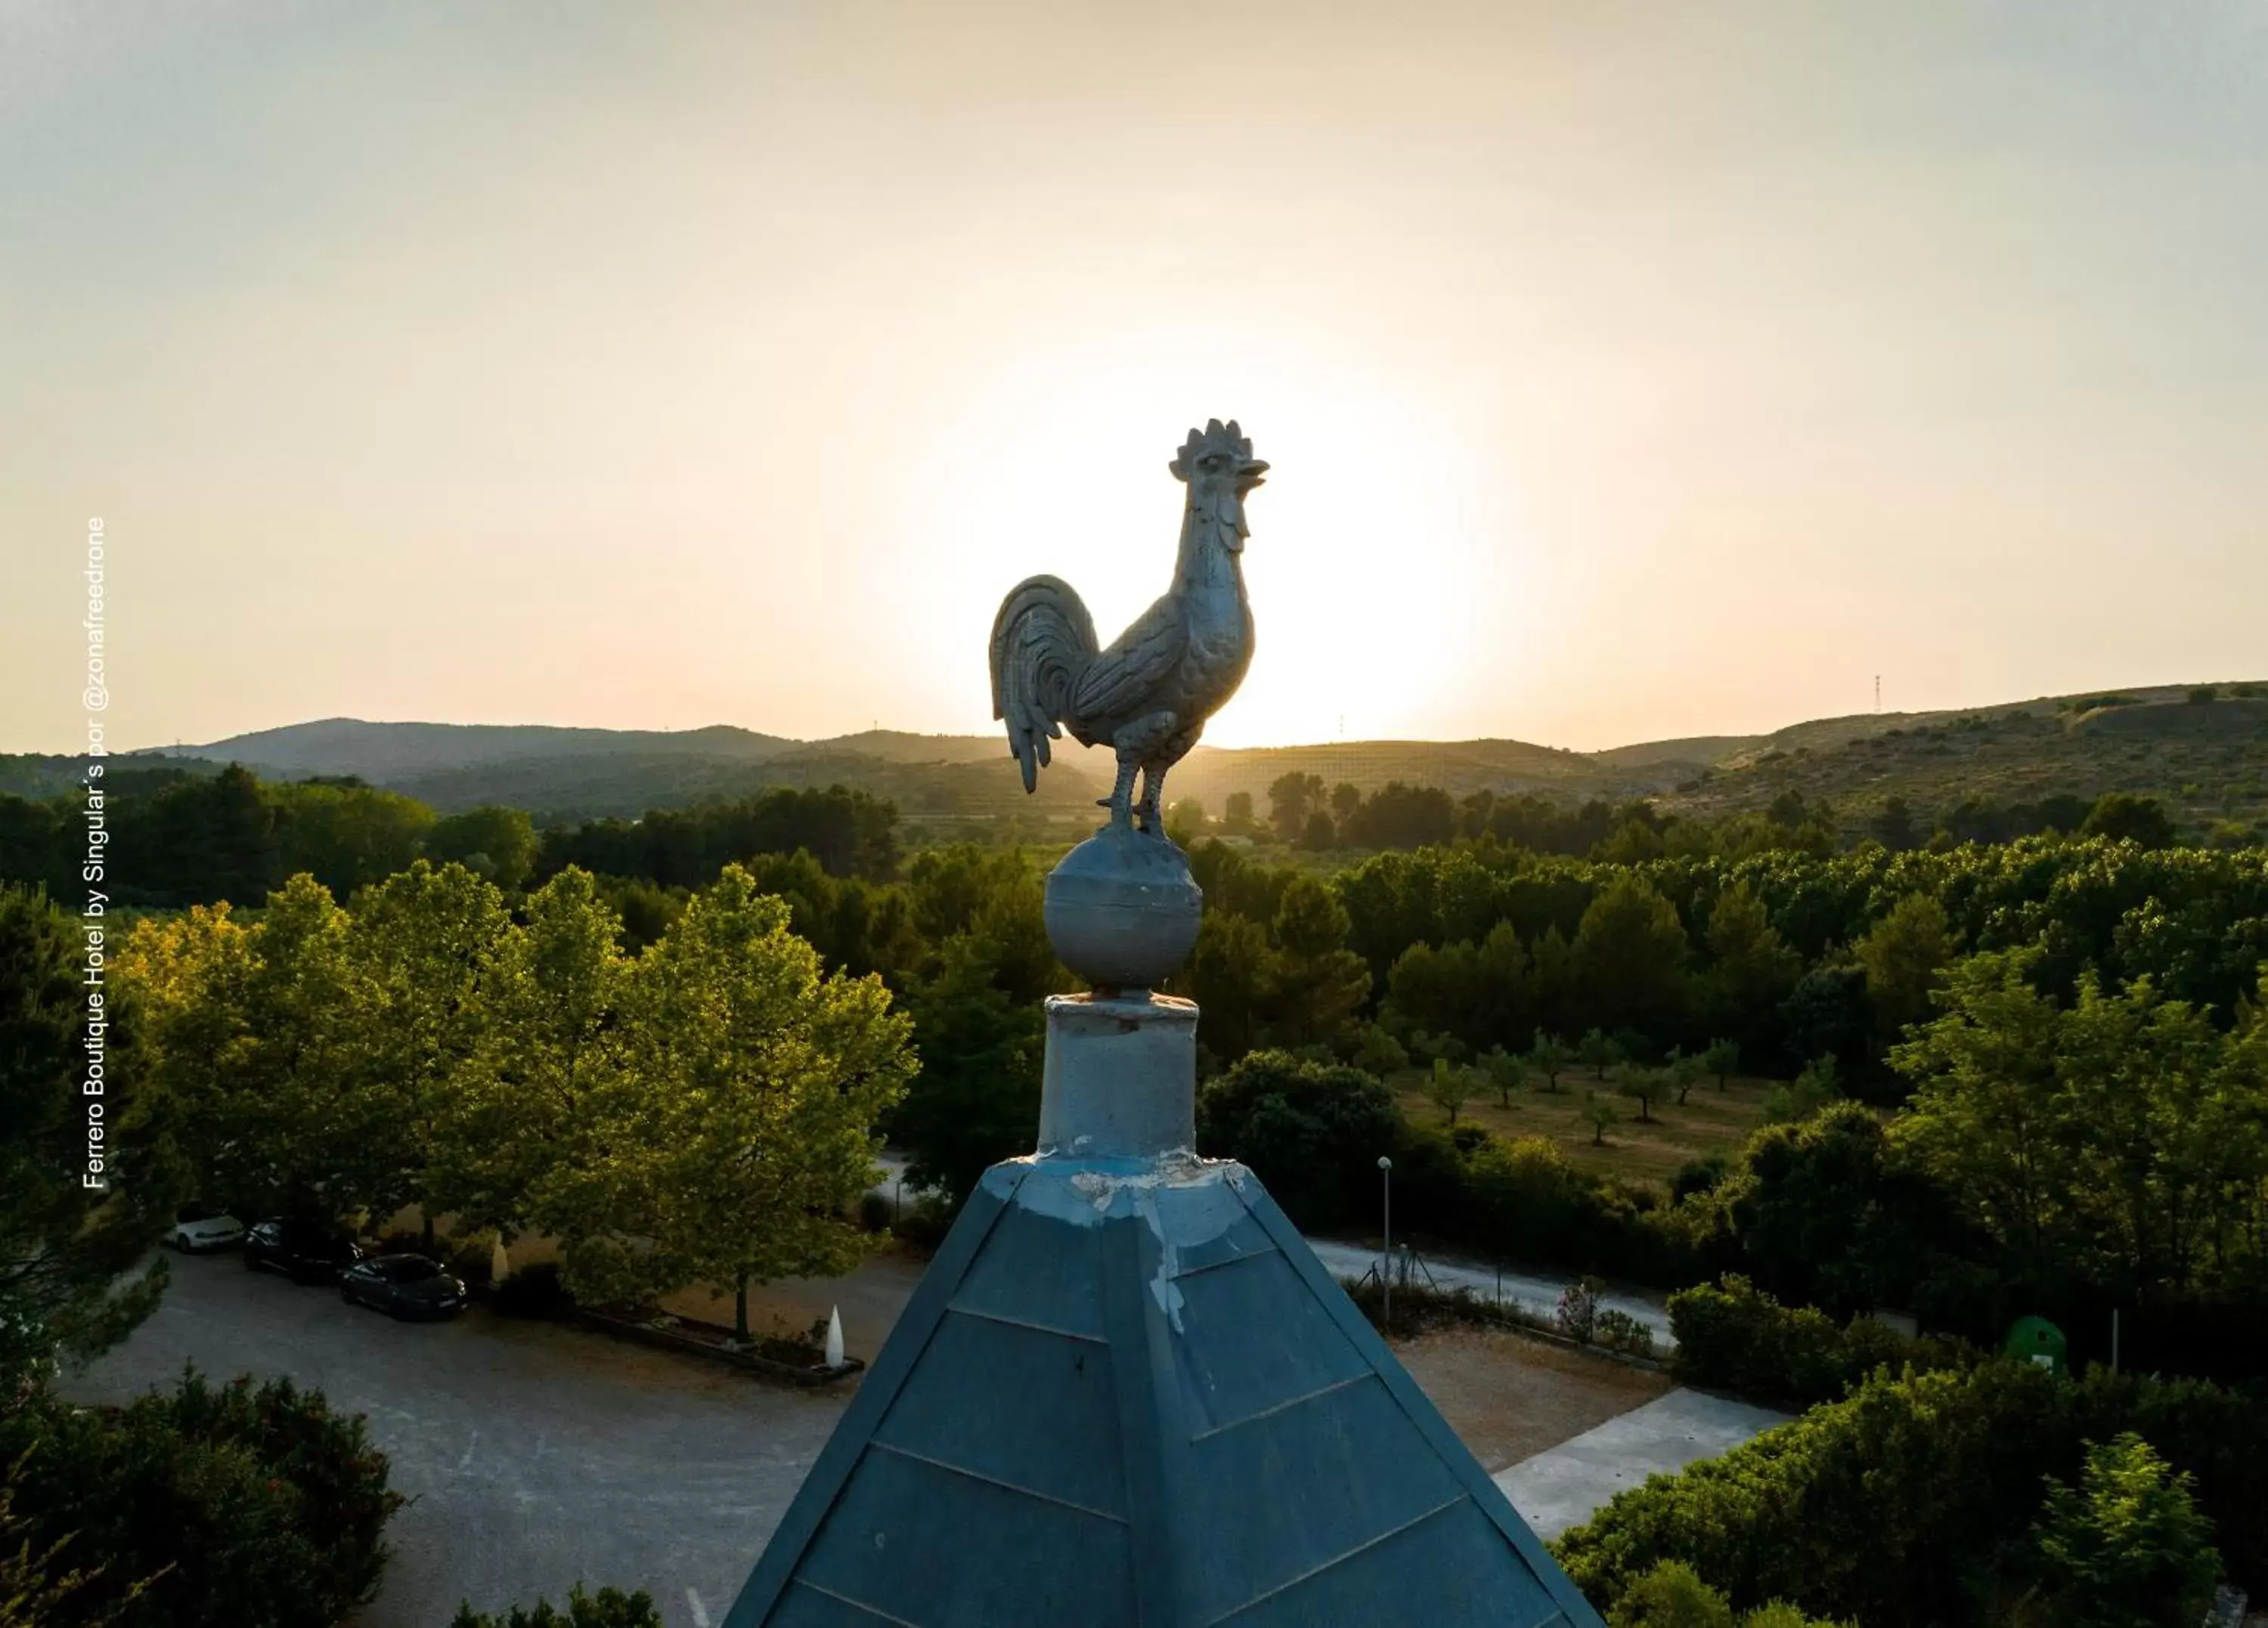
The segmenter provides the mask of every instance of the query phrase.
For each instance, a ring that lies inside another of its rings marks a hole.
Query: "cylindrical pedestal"
[[[1046,1003],[1046,1046],[1037,1152],[1041,1157],[1143,1159],[1193,1148],[1196,1003],[1171,997],[1130,998],[1097,994],[1050,997]]]

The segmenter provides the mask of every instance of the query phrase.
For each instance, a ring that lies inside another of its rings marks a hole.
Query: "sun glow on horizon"
[[[55,543],[104,511],[118,541],[121,738],[199,741],[324,715],[670,729],[723,722],[795,737],[990,729],[984,637],[1004,592],[1034,571],[1064,576],[1110,639],[1167,585],[1182,494],[1163,466],[1191,422],[1236,416],[1272,466],[1244,557],[1258,641],[1246,684],[1208,728],[1212,744],[1501,736],[1576,747],[1761,730],[1865,708],[1875,672],[1904,708],[2205,678],[2248,665],[2268,583],[2254,467],[2267,413],[2268,43],[2234,6],[2143,19],[2104,0],[1879,8],[1438,6],[1422,28],[1372,8],[1160,4],[1138,12],[994,0],[950,9],[860,0],[816,9],[498,0],[475,22],[320,0],[248,24],[146,0],[36,25],[0,13],[0,191],[24,221],[0,259],[0,311],[41,313],[10,333],[0,414],[15,446],[0,492],[0,750],[52,751],[78,723]]]
[[[903,560],[952,559],[954,583],[931,612],[963,649],[1012,583],[1039,570],[1064,576],[1086,601],[1106,643],[1170,585],[1184,490],[1164,468],[1189,424],[1234,416],[1272,469],[1248,504],[1250,537],[1241,561],[1256,620],[1256,658],[1240,692],[1207,727],[1209,744],[1243,745],[1416,732],[1456,686],[1459,655],[1480,633],[1474,606],[1451,586],[1473,569],[1474,515],[1487,501],[1488,462],[1454,430],[1452,413],[1332,363],[1260,316],[1232,329],[1178,324],[1078,341],[1006,359],[978,380],[913,458],[906,504],[895,526]],[[939,675],[946,690],[983,702],[981,663]],[[1205,357],[1210,385],[1192,388],[1177,357],[1191,348]]]

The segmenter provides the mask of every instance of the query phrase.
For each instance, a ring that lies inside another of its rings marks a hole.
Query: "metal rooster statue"
[[[1242,504],[1267,471],[1234,422],[1214,420],[1202,432],[1193,429],[1168,469],[1188,487],[1174,583],[1170,590],[1107,649],[1099,648],[1092,619],[1077,592],[1057,576],[1036,576],[1018,585],[1004,601],[990,634],[990,666],[995,716],[1005,720],[1011,753],[1019,760],[1027,793],[1065,728],[1082,745],[1109,744],[1116,751],[1118,778],[1108,800],[1112,825],[1163,836],[1161,791],[1165,774],[1197,744],[1205,722],[1235,692],[1252,658],[1253,625],[1239,559],[1248,533]],[[1137,771],[1144,777],[1138,803],[1132,796]]]
[[[1043,913],[1050,944],[1091,991],[1049,997],[1036,1147],[982,1177],[724,1621],[722,1628],[1376,1628],[1376,1624],[1604,1626],[1248,1169],[1196,1153],[1197,1004],[1154,992],[1194,949],[1203,893],[1159,819],[1162,779],[1240,683],[1252,656],[1252,626],[1238,564],[1245,496],[1265,470],[1232,422],[1190,436],[1171,468],[1189,487],[1174,587],[1115,644],[1101,649],[1079,598],[1056,577],[1034,577],[1008,596],[990,639],[994,699],[1029,787],[1060,730],[1117,751],[1111,820],[1049,873]]]

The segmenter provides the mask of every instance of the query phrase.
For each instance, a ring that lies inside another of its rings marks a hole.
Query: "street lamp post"
[[[1382,1232],[1381,1283],[1383,1294],[1382,1332],[1390,1332],[1392,1272],[1390,1206],[1390,1176],[1392,1162],[1389,1156],[1381,1155],[1376,1162],[1381,1174],[1382,1193]]]

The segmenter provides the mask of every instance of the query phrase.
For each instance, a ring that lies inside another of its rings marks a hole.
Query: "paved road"
[[[843,1409],[843,1394],[797,1392],[580,1331],[499,1318],[477,1307],[452,1324],[406,1324],[341,1303],[335,1293],[247,1272],[231,1254],[179,1261],[161,1308],[128,1342],[65,1387],[80,1400],[125,1400],[151,1386],[168,1387],[188,1359],[215,1375],[280,1373],[324,1390],[338,1408],[368,1414],[374,1440],[392,1458],[394,1486],[414,1498],[388,1529],[397,1553],[379,1598],[354,1618],[357,1628],[440,1628],[464,1595],[483,1609],[563,1593],[572,1579],[651,1589],[673,1627],[710,1628],[723,1614]]]
[[[1425,1271],[1442,1287],[1465,1287],[1485,1299],[1498,1298],[1549,1317],[1562,1291],[1575,1280],[1572,1278],[1512,1270],[1501,1272],[1486,1265],[1429,1255],[1422,1257]],[[1653,1330],[1657,1352],[1666,1353],[1675,1347],[1667,1309],[1661,1302],[1631,1293],[1609,1291],[1599,1297],[1601,1308],[1618,1309]],[[1378,1250],[1344,1242],[1310,1238],[1309,1243],[1326,1267],[1342,1280],[1355,1280],[1378,1265]],[[1413,1267],[1411,1276],[1423,1280]]]
[[[1429,1254],[1423,1257],[1425,1267],[1437,1285],[1468,1288],[1481,1296],[1518,1305],[1546,1317],[1552,1314],[1561,1293],[1575,1280],[1572,1277],[1518,1270],[1502,1270],[1484,1263]],[[1666,1354],[1676,1346],[1666,1307],[1661,1300],[1625,1291],[1610,1291],[1600,1296],[1600,1306],[1629,1315],[1654,1331],[1656,1352]],[[1380,1253],[1375,1248],[1343,1241],[1309,1238],[1308,1243],[1325,1266],[1342,1280],[1356,1281],[1378,1265]],[[901,1195],[908,1156],[893,1149],[876,1156],[883,1177],[872,1190],[894,1200]]]

